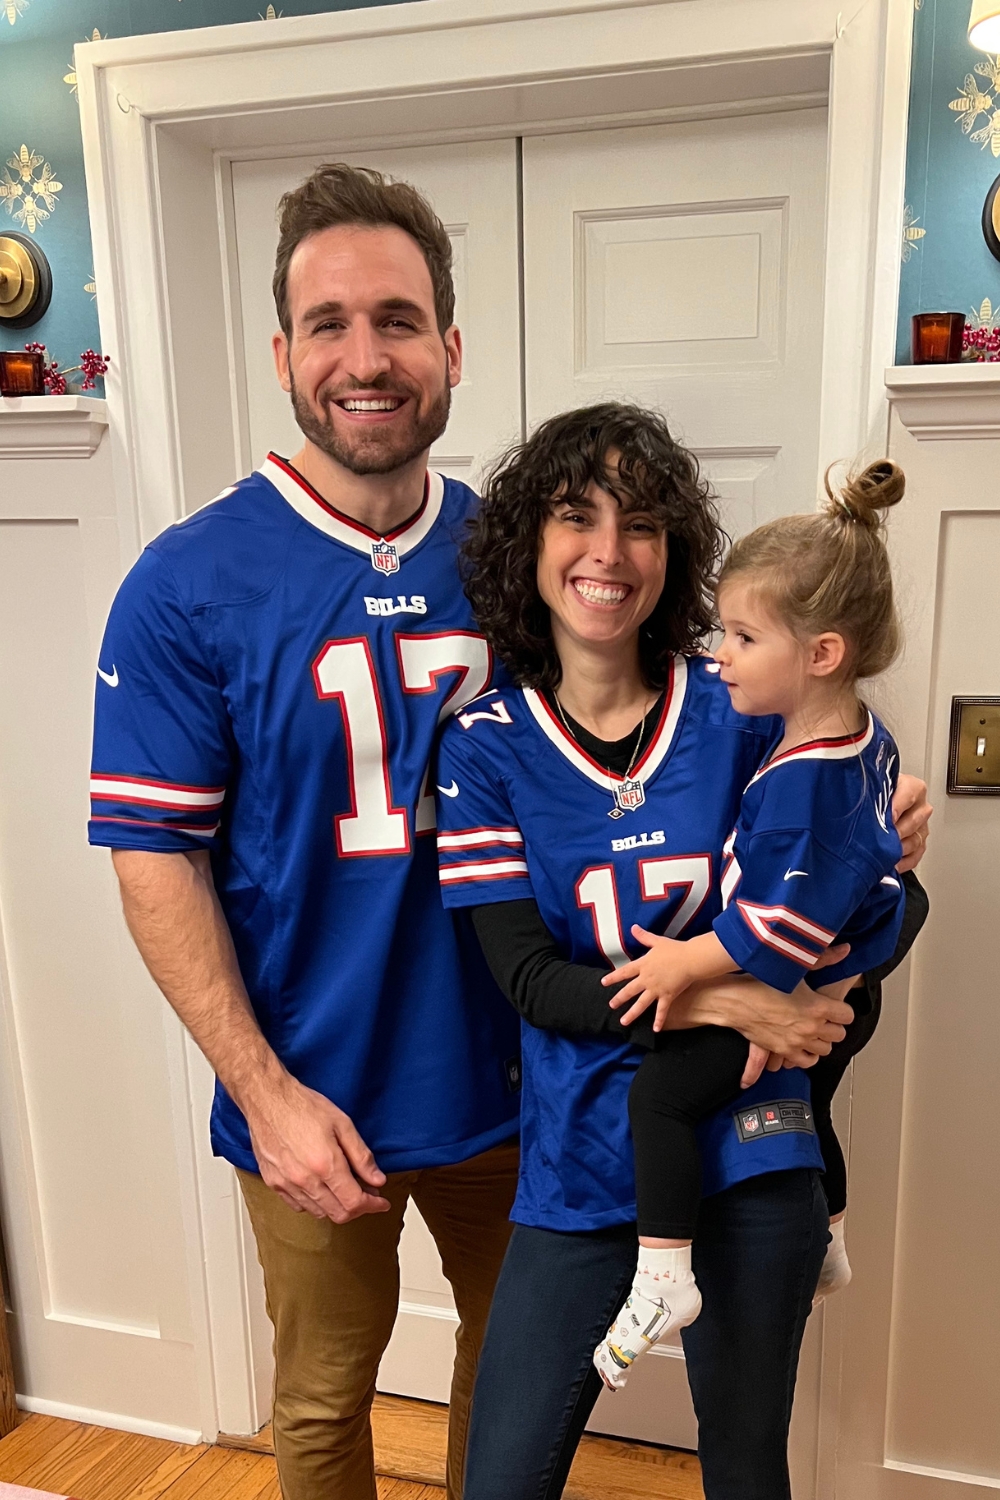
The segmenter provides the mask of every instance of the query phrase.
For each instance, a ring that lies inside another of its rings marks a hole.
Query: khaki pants
[[[472,1390],[490,1302],[511,1229],[508,1218],[516,1184],[518,1150],[511,1142],[457,1165],[391,1175],[382,1191],[392,1209],[341,1225],[293,1211],[253,1173],[237,1171],[255,1234],[265,1282],[268,1313],[274,1326],[275,1378],[273,1432],[283,1500],[376,1500],[370,1415],[377,1370],[395,1321],[399,1290],[398,1243],[406,1204],[412,1196],[433,1235],[454,1293],[460,1320],[450,1402],[447,1483],[448,1500],[460,1500]]]

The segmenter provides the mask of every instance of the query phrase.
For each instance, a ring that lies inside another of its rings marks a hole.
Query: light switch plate
[[[1000,795],[1000,697],[953,697],[952,702],[947,791],[951,795]]]

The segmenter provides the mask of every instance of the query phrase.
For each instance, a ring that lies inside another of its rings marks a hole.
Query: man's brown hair
[[[280,327],[290,341],[292,336],[287,287],[289,265],[295,249],[307,236],[341,224],[377,228],[395,226],[415,239],[425,259],[432,283],[436,320],[442,335],[454,320],[455,295],[452,274],[452,250],[447,231],[425,198],[411,184],[391,180],[374,169],[353,167],[341,162],[321,165],[301,185],[283,195],[278,205],[279,237],[272,288]]]

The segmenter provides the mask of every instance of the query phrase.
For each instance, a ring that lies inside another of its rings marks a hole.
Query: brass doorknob
[[[0,333],[6,328],[16,329],[28,327],[39,321],[47,310],[51,299],[52,285],[51,269],[44,253],[28,236],[12,232],[0,236]]]

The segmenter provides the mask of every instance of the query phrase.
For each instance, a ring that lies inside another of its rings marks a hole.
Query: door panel
[[[520,327],[518,273],[516,141],[511,140],[349,154],[352,165],[371,167],[420,187],[447,226],[453,247],[457,323],[464,337],[463,380],[455,392],[448,431],[432,452],[432,466],[454,477],[473,481],[481,465],[521,433]],[[245,365],[249,459],[256,466],[271,447],[286,455],[302,445],[288,398],[276,383],[271,354],[271,337],[277,326],[270,288],[278,235],[274,209],[281,194],[304,179],[325,157],[238,162],[232,167],[235,229],[239,266],[234,298],[241,314]]]
[[[812,110],[778,115],[545,137],[524,142],[526,403],[529,427],[558,411],[614,396],[664,409],[677,433],[698,453],[721,498],[726,527],[736,535],[778,513],[810,508],[815,496],[818,434],[827,113]]]
[[[108,437],[90,457],[51,454],[23,460],[0,452],[0,895],[0,1153],[3,1163],[3,1225],[18,1391],[30,1408],[124,1427],[159,1428],[163,1436],[194,1442],[209,1424],[196,1351],[197,1294],[187,1271],[184,1184],[179,1173],[171,1074],[174,1027],[164,1029],[163,1004],[125,932],[109,853],[85,842],[95,669],[106,615],[121,575],[121,548]]]

